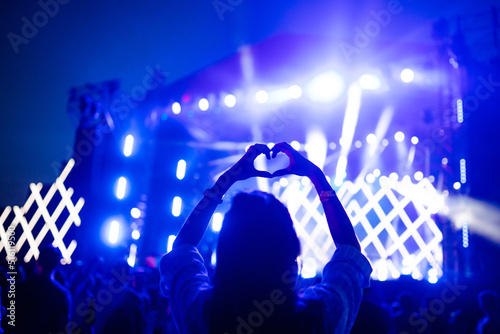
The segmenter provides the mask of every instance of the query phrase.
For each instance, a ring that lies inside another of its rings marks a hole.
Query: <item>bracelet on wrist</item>
[[[323,204],[326,201],[330,200],[331,198],[336,197],[336,194],[334,190],[329,190],[331,191],[322,191],[319,196],[320,198],[320,200]]]

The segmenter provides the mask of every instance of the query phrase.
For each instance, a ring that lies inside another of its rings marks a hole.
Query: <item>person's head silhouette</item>
[[[61,257],[61,253],[59,249],[54,247],[50,245],[45,245],[40,250],[39,256],[36,262],[37,266],[38,273],[43,276],[50,276],[54,270],[60,263]]]

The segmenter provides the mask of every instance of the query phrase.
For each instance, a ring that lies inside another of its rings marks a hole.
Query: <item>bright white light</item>
[[[203,98],[201,100],[200,98],[198,105],[200,110],[204,111],[208,110],[209,106],[209,103],[207,99]]]
[[[131,234],[131,235],[134,240],[138,240],[140,237],[140,232],[137,230],[133,230]]]
[[[292,148],[293,148],[298,151],[299,149],[300,151],[300,143],[297,141],[292,141],[291,144]]]
[[[415,145],[418,144],[419,140],[418,137],[414,136],[411,138],[411,143]]]
[[[174,235],[170,235],[167,240],[167,253],[171,251],[175,240],[176,238],[176,236]]]
[[[374,175],[370,173],[371,174],[367,174],[366,179],[367,182],[370,183],[374,183],[375,181],[375,177]]]
[[[468,248],[469,246],[469,239],[468,224],[464,222],[462,226],[462,234],[463,248]]]
[[[260,90],[256,93],[255,97],[257,101],[258,102],[262,104],[268,101],[268,93],[264,90]]]
[[[309,178],[307,177],[302,177],[301,179],[301,183],[303,186],[307,186],[310,185],[311,182]]]
[[[224,100],[225,105],[230,108],[234,107],[236,103],[236,99],[234,95],[230,94],[226,95],[226,96]]]
[[[380,79],[376,76],[371,74],[365,74],[360,77],[359,82],[362,88],[368,90],[377,90],[381,87],[381,83]]]
[[[442,164],[445,165],[448,163],[448,159],[445,157],[443,158],[442,159]]]
[[[317,273],[316,264],[316,260],[311,257],[307,257],[309,258],[305,258],[303,264],[301,272],[301,276],[304,278],[313,278],[315,277]]]
[[[437,283],[438,279],[437,276],[432,276],[428,278],[428,282],[432,284],[433,284]]]
[[[367,135],[366,140],[368,144],[372,145],[376,143],[377,141],[377,139],[375,135],[371,133]]]
[[[387,146],[388,146],[389,142],[388,140],[384,138],[381,142],[384,147]]]
[[[397,181],[399,176],[398,175],[398,174],[394,172],[390,174],[389,177],[392,181]]]
[[[354,146],[357,148],[361,148],[362,146],[362,145],[361,141],[357,140],[356,142],[355,140]]]
[[[133,208],[132,208],[130,212],[132,217],[137,219],[138,218],[141,216],[141,210],[135,207]]]
[[[216,265],[216,259],[217,261],[216,253],[215,249],[212,253],[211,258],[211,265],[214,266]]]
[[[411,268],[407,267],[403,267],[401,271],[403,275],[410,275],[411,273]]]
[[[307,94],[312,101],[320,103],[329,103],[334,101],[341,96],[344,90],[344,81],[341,76],[337,73],[333,71],[329,71],[321,74],[312,79],[308,85],[306,89]]]
[[[416,181],[419,181],[423,179],[423,173],[421,171],[417,171],[416,173],[415,171],[414,177]]]
[[[429,268],[428,275],[430,277],[437,277],[438,273],[436,269],[435,268],[431,268],[430,270]]]
[[[217,212],[213,214],[212,219],[211,229],[215,232],[219,232],[221,229],[223,221],[223,216],[221,213]]]
[[[172,203],[172,214],[174,217],[178,217],[180,215],[182,206],[182,200],[179,196],[175,196]]]
[[[308,159],[321,169],[323,169],[327,153],[328,143],[325,135],[322,130],[318,129],[313,129],[308,131],[306,135],[306,148]]]
[[[137,250],[137,245],[135,244],[131,244],[130,249],[129,256],[127,260],[127,262],[130,267],[134,267],[135,266]]]
[[[127,184],[127,180],[125,177],[121,177],[118,179],[115,196],[119,199],[121,200],[122,199],[125,197],[126,188]]]
[[[120,224],[118,221],[114,220],[112,221],[111,221],[108,234],[108,239],[111,244],[116,244],[118,240],[120,228]]]
[[[453,184],[453,188],[456,190],[459,190],[461,188],[461,184],[460,182],[456,182]]]
[[[377,177],[378,177],[382,174],[381,173],[379,169],[376,169],[373,171],[373,175]]]
[[[128,157],[132,154],[134,139],[135,138],[131,135],[127,135],[125,141],[123,152],[123,154],[127,157]]]
[[[405,136],[403,132],[399,131],[394,135],[395,140],[398,142],[402,142],[405,138]]]
[[[413,271],[411,275],[413,279],[417,280],[421,280],[422,279],[422,275],[417,271]]]
[[[287,178],[281,178],[279,181],[279,182],[282,188],[283,187],[287,187],[289,183]]]
[[[346,171],[347,163],[347,158],[343,156],[340,156],[337,163],[336,174],[336,176],[334,182],[335,185],[337,186],[341,186],[343,182]]]
[[[185,177],[186,167],[186,161],[182,159],[178,161],[176,173],[176,177],[180,180],[181,180]]]
[[[457,122],[459,123],[463,123],[464,119],[463,116],[463,103],[461,99],[457,99],[456,103],[457,107]]]
[[[172,112],[175,114],[179,114],[181,111],[181,106],[178,102],[174,102],[172,105]]]
[[[302,90],[300,86],[296,85],[293,85],[289,87],[288,91],[290,98],[295,99],[300,98],[302,95]]]
[[[267,144],[268,148],[271,149],[274,147],[275,143],[271,142]]]
[[[401,76],[401,80],[406,83],[412,82],[414,78],[414,72],[410,69],[407,68],[407,69],[402,70],[400,76]]]

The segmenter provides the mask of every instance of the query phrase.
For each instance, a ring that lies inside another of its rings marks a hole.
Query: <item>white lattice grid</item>
[[[443,200],[427,177],[415,184],[405,177],[402,181],[392,180],[382,175],[374,185],[362,181],[355,184],[347,180],[336,192],[350,217],[364,253],[370,260],[374,270],[371,278],[383,280],[398,278],[401,274],[410,275],[416,279],[422,279],[428,276],[428,270],[434,268],[438,278],[442,276],[442,234],[431,215],[438,211]],[[299,181],[295,180],[287,187],[282,187],[278,181],[273,184],[272,192],[286,204],[294,221],[295,227],[302,244],[302,258],[316,259],[316,266],[318,273],[334,253],[335,246],[331,238],[318,195],[308,180]]]
[[[71,198],[74,192],[72,188],[66,189],[64,182],[75,163],[72,158],[67,164],[61,174],[51,186],[43,199],[41,194],[42,184],[30,184],[31,193],[23,207],[6,207],[0,216],[0,253],[5,249],[6,254],[10,250],[7,231],[10,229],[15,231],[15,252],[17,255],[27,241],[29,248],[24,257],[25,262],[30,261],[32,257],[38,258],[39,252],[39,247],[44,239],[50,236],[46,234],[50,231],[53,238],[52,245],[61,251],[63,258],[62,263],[71,263],[71,256],[76,248],[77,242],[73,239],[67,247],[64,240],[66,234],[73,224],[80,226],[81,222],[79,213],[84,204],[84,198],[79,198],[75,205]],[[51,215],[48,209],[49,205],[58,191],[61,199],[54,210]],[[65,207],[69,213],[64,222],[59,222],[58,220]],[[28,221],[26,215],[35,203],[37,209]],[[35,227],[39,223],[44,224],[36,236],[34,235]],[[8,218],[13,210],[14,216],[9,223]],[[18,225],[20,224],[22,231],[20,235]]]

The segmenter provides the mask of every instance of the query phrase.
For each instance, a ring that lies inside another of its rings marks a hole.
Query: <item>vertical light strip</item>
[[[467,182],[466,169],[466,161],[465,159],[461,159],[460,162],[460,181],[463,185],[464,184]]]
[[[461,99],[457,99],[456,103],[457,113],[457,122],[459,123],[463,123],[464,119],[463,116],[463,101]]]
[[[133,149],[134,137],[131,135],[127,135],[125,141],[123,152],[123,154],[127,157],[129,157],[132,153]]]
[[[177,164],[176,177],[180,180],[181,180],[185,177],[186,167],[186,161],[182,159],[180,160],[179,160]]]
[[[180,215],[182,207],[182,201],[181,197],[177,196],[175,196],[172,203],[172,215],[176,217],[177,217]]]
[[[127,179],[124,177],[120,177],[118,180],[116,191],[116,197],[121,200],[122,199],[125,197],[126,188],[127,184]]]
[[[118,240],[120,229],[120,225],[118,221],[114,220],[112,221],[111,221],[109,230],[108,239],[111,244],[116,244]]]

